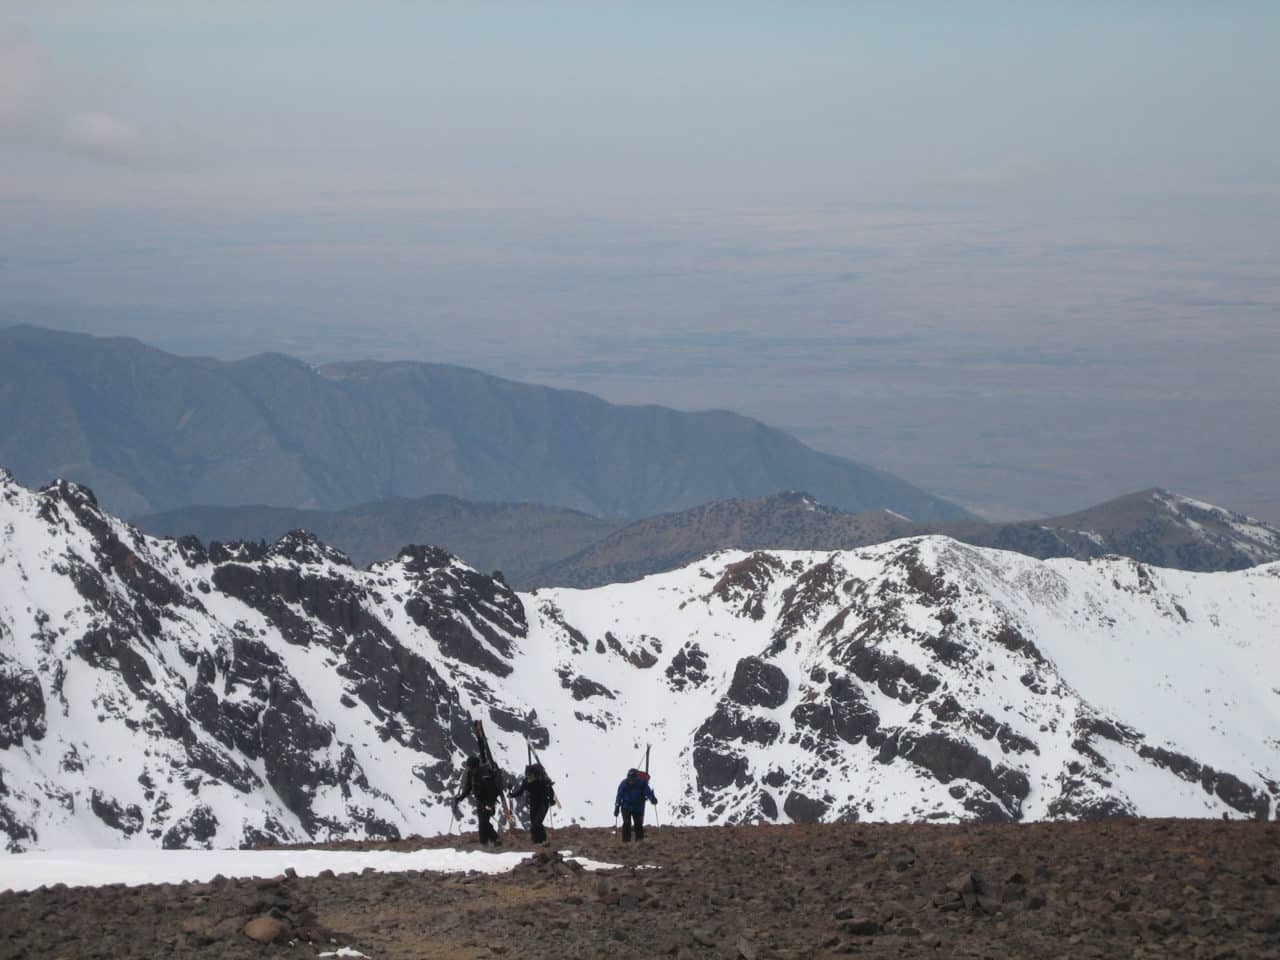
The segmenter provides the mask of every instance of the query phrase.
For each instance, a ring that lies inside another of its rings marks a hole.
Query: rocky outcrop
[[[696,642],[691,641],[680,647],[664,672],[672,691],[682,691],[687,688],[696,689],[708,682],[706,654]]]
[[[46,728],[44,694],[39,678],[33,672],[22,667],[0,654],[0,750],[22,745],[27,740],[38,740],[44,737]],[[6,628],[0,622],[0,641],[3,641]]]
[[[783,670],[756,657],[746,657],[738,661],[727,695],[730,700],[742,706],[759,706],[769,708],[779,707],[786,701],[790,683]]]

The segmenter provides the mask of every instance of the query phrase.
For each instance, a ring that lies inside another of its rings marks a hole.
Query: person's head
[[[473,755],[466,758],[466,767],[473,770],[479,766],[479,759]]]
[[[533,781],[539,778],[540,771],[538,766],[535,764],[531,764],[526,766],[526,780]]]
[[[632,768],[627,771],[626,778],[629,780],[635,780],[638,775],[638,771],[634,768]]]

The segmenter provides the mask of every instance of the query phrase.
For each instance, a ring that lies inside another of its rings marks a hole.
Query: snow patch
[[[0,890],[31,890],[44,885],[93,886],[120,883],[131,886],[164,883],[207,882],[219,874],[229,878],[266,878],[279,876],[292,867],[300,877],[313,877],[328,869],[338,874],[358,873],[370,868],[383,874],[407,871],[505,873],[534,855],[527,852],[482,852],[446,848],[407,852],[385,851],[337,851],[310,849],[257,851],[243,850],[123,850],[103,849],[46,851],[0,856]],[[620,869],[619,865],[569,856],[590,871]]]

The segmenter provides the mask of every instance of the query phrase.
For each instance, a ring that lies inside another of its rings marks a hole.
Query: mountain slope
[[[625,523],[532,504],[485,504],[444,497],[384,501],[338,511],[306,511],[264,507],[191,507],[135,519],[148,533],[165,536],[193,534],[206,541],[275,540],[292,529],[306,529],[350,555],[358,566],[389,557],[405,542],[427,542],[444,547],[481,570],[501,569],[513,585],[593,587],[674,569],[721,549],[852,549],[903,537],[941,533],[972,544],[1010,550],[1039,558],[1125,556],[1153,565],[1207,572],[1239,569],[1280,559],[1280,532],[1254,519],[1158,489],[1125,496],[1075,514],[1032,522],[919,524],[886,510],[852,514],[819,503],[807,494],[792,492],[759,498],[716,501],[686,510]]]
[[[1280,789],[1280,703],[1274,623],[1280,622],[1280,564],[1212,576],[1156,569],[1128,560],[1044,562],[931,536],[844,552],[727,552],[671,573],[590,591],[548,589],[520,595],[437,550],[420,546],[362,572],[311,537],[291,534],[270,548],[155,540],[103,513],[87,489],[63,482],[33,493],[0,472],[0,831],[10,849],[104,844],[181,846],[439,832],[450,822],[446,796],[472,741],[467,716],[489,720],[496,752],[509,771],[523,765],[525,736],[541,747],[569,819],[608,822],[617,778],[649,742],[655,744],[653,779],[667,819],[688,823],[833,819],[958,819],[1001,821],[1133,813],[1188,816],[1267,816]]]
[[[346,553],[360,567],[392,557],[407,543],[428,543],[442,547],[480,570],[499,570],[514,584],[556,559],[576,553],[617,529],[621,521],[606,520],[576,511],[533,504],[479,503],[442,495],[412,499],[396,498],[334,511],[305,510],[260,506],[224,507],[188,507],[137,518],[134,522],[149,534],[170,537],[193,535],[206,543],[214,541],[261,540],[273,542],[292,530],[305,530]]]
[[[1041,559],[1059,558],[1090,559],[1119,555],[1157,566],[1205,572],[1242,569],[1262,563],[1280,561],[1280,531],[1249,517],[1159,489],[1131,494],[1067,516],[1017,523],[964,522],[920,524],[886,510],[853,515],[818,503],[806,494],[791,493],[756,499],[720,501],[676,513],[637,520],[603,537],[572,556],[550,563],[526,580],[534,584],[593,587],[673,569],[720,549],[851,549],[908,536],[943,534],[973,545],[1008,550]]]
[[[499,502],[535,502],[610,517],[646,516],[725,497],[769,494],[779,489],[804,488],[832,504],[855,511],[888,507],[920,520],[958,518],[964,511],[881,471],[812,450],[788,434],[726,411],[685,413],[654,406],[615,406],[588,394],[515,383],[463,368],[419,363],[337,363],[315,368],[285,356],[263,355],[232,363],[174,356],[128,339],[102,339],[25,327],[0,328],[0,461],[27,483],[62,476],[94,485],[109,508],[131,516],[193,504],[337,508],[395,496],[414,497],[435,493]]]
[[[796,549],[819,550],[849,549],[903,537],[919,530],[919,525],[887,510],[853,514],[823,505],[805,493],[789,492],[761,498],[717,501],[684,511],[637,520],[610,533],[575,554],[546,565],[532,576],[534,584],[590,587],[630,580],[683,566],[721,549]]]
[[[1066,557],[1085,559],[1110,555],[1126,556],[1153,565],[1200,571],[1234,570],[1280,560],[1280,531],[1250,517],[1158,488],[1130,494],[1073,514],[1033,522],[1000,524],[971,524],[934,525],[931,529],[947,533],[972,544],[1007,549],[1041,558]]]

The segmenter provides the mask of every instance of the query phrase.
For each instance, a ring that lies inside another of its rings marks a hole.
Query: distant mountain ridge
[[[1083,560],[1115,555],[1158,566],[1200,572],[1237,570],[1280,559],[1280,532],[1252,518],[1157,488],[1130,494],[1067,516],[1015,523],[966,522],[921,524],[886,510],[854,515],[822,505],[804,493],[788,493],[760,499],[723,501],[676,513],[634,521],[573,556],[548,565],[533,578],[541,585],[592,587],[673,569],[721,549],[848,550],[911,536],[942,534],[972,545],[1008,550],[1039,559],[1064,558]]]
[[[259,507],[189,508],[137,520],[147,533],[176,537],[191,533],[205,541],[276,540],[292,529],[306,529],[348,554],[360,566],[392,557],[407,542],[426,542],[449,550],[482,570],[500,569],[516,587],[554,586],[591,587],[631,580],[681,567],[722,549],[849,550],[911,536],[940,533],[970,544],[1009,550],[1039,559],[1092,559],[1115,555],[1162,567],[1202,572],[1236,570],[1280,559],[1280,532],[1248,516],[1158,489],[1130,494],[1073,514],[1029,522],[920,524],[887,510],[851,514],[822,504],[808,494],[792,491],[759,498],[720,500],[687,510],[624,523],[536,505],[473,504],[446,497],[384,502],[338,512],[298,511]]]
[[[1116,554],[1157,566],[1203,572],[1238,570],[1280,559],[1280,531],[1249,516],[1159,488],[1152,488],[1119,497],[1076,513],[1038,521],[998,524],[965,523],[929,525],[930,531],[944,533],[970,544],[1011,550],[1041,559],[1056,558],[1089,559]]]
[[[178,538],[193,534],[206,543],[262,540],[272,544],[293,530],[305,530],[343,551],[358,568],[393,556],[408,543],[432,544],[447,549],[481,571],[500,571],[514,583],[521,582],[556,559],[578,553],[623,525],[623,521],[600,518],[573,510],[525,503],[477,503],[442,494],[417,498],[395,498],[333,511],[307,510],[256,505],[237,507],[200,506],[183,508],[137,518],[134,523],[152,535]]]
[[[44,483],[56,476],[91,484],[105,506],[120,514],[136,515],[196,504],[336,509],[387,498],[445,494],[480,501],[540,503],[607,517],[631,518],[678,510],[716,499],[765,495],[780,489],[807,489],[829,504],[855,511],[888,507],[918,520],[959,519],[966,511],[879,470],[811,449],[789,434],[723,410],[687,413],[656,406],[618,406],[584,393],[518,383],[459,367],[423,363],[362,361],[314,366],[272,353],[233,362],[176,356],[127,338],[106,339],[20,326],[0,329],[0,461],[25,483]]]
[[[544,567],[533,578],[539,585],[591,587],[613,582],[628,581],[686,565],[716,551],[728,549],[757,550],[780,549],[839,550],[879,543],[910,535],[919,525],[888,510],[853,514],[822,504],[806,493],[791,491],[764,498],[721,500],[688,510],[635,521],[609,534],[574,555]]]

